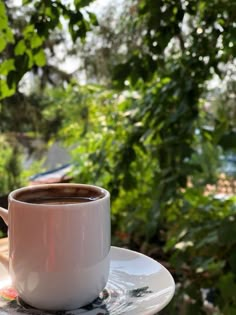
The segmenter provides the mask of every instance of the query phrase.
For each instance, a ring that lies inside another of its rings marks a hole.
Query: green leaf
[[[228,245],[228,246],[233,244],[236,243],[236,221],[234,217],[232,217],[232,220],[230,219],[225,220],[221,225],[219,230],[219,234],[218,235],[220,243],[224,245]]]
[[[88,15],[89,15],[90,23],[95,26],[98,26],[98,21],[96,15],[94,13],[87,11]]]
[[[77,9],[87,6],[93,1],[90,0],[74,0],[74,4],[76,8]]]
[[[1,31],[0,33],[0,52],[4,50],[6,46],[7,42],[6,41],[3,37],[2,35],[1,37]]]
[[[31,49],[27,49],[26,52],[27,57],[28,55],[28,67],[26,68],[31,69],[34,63],[34,58],[33,51]]]
[[[27,25],[23,31],[23,34],[25,38],[29,38],[30,37],[33,32],[34,34],[35,28],[33,24],[28,24],[30,25]]]
[[[45,14],[46,15],[51,18],[54,18],[54,13],[53,15],[52,8],[50,7],[46,7]]]
[[[25,42],[23,39],[19,41],[16,46],[14,50],[15,55],[18,56],[18,55],[22,55],[24,54],[26,49]]]
[[[14,38],[12,30],[8,27],[6,31],[6,36],[5,37],[8,43],[14,43],[15,39],[14,41]]]
[[[46,63],[46,58],[45,53],[42,48],[38,53],[34,55],[34,61],[37,66],[41,67],[45,65]]]
[[[14,86],[11,88],[9,88],[7,83],[6,80],[1,79],[0,82],[0,100],[10,96],[14,94],[15,90],[15,86]]]
[[[198,249],[202,247],[214,244],[217,244],[218,242],[218,238],[217,231],[214,230],[208,233],[196,244],[196,248],[198,248]]]
[[[3,61],[0,65],[0,73],[3,75],[7,75],[11,70],[15,70],[15,68],[14,59],[10,59]]]
[[[8,26],[8,21],[6,13],[5,6],[3,1],[0,1],[0,30],[6,29]]]
[[[43,38],[39,36],[35,33],[31,38],[31,47],[32,49],[37,48],[41,46],[42,46],[43,40]]]
[[[0,52],[4,50],[7,44],[12,42],[14,41],[13,34],[11,30],[8,25],[8,19],[3,1],[0,1]]]
[[[227,273],[229,274],[222,275],[219,280],[218,284],[218,288],[220,289],[222,295],[225,300],[231,300],[232,296],[233,298],[232,293],[235,292],[236,292],[236,285],[234,275],[233,273]]]

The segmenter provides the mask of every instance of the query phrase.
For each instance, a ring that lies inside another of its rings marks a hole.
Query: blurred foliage
[[[14,142],[9,145],[9,141],[3,136],[0,136],[0,144],[1,148],[0,153],[0,189],[1,195],[7,194],[12,190],[17,188],[22,185],[21,184],[20,179],[19,181],[21,170],[21,155],[19,151],[18,150],[18,146],[14,145]]]
[[[62,139],[72,154],[74,167],[71,174],[76,182],[92,183],[106,187],[112,192],[112,214],[113,244],[130,247],[143,252],[157,259],[168,261],[168,268],[172,271],[177,283],[176,297],[162,314],[191,314],[194,308],[195,314],[232,314],[235,306],[233,294],[225,295],[224,291],[229,292],[235,280],[235,271],[234,262],[236,249],[235,236],[235,198],[218,199],[213,195],[205,196],[205,188],[207,183],[214,183],[220,171],[219,154],[223,151],[215,144],[218,140],[218,133],[210,128],[206,128],[206,123],[213,120],[200,106],[199,116],[195,123],[196,131],[191,144],[192,154],[190,159],[185,162],[187,167],[192,169],[187,188],[179,188],[178,193],[171,195],[162,207],[163,214],[158,214],[155,207],[157,200],[156,190],[159,186],[156,180],[156,167],[160,173],[160,164],[155,154],[156,150],[156,139],[151,137],[151,133],[148,129],[146,136],[138,138],[140,143],[134,143],[136,138],[130,139],[130,133],[134,130],[142,132],[142,124],[133,119],[143,99],[136,91],[126,90],[121,92],[106,90],[102,87],[92,85],[86,86],[70,85],[66,91],[59,89],[47,90],[41,100],[46,105],[43,114],[50,121],[58,112],[63,118],[56,139]],[[126,142],[133,140],[132,146]],[[125,151],[127,155],[120,155]]]
[[[14,135],[9,134],[0,135],[0,148],[1,146],[0,155],[0,197],[8,195],[9,192],[13,190],[23,186],[28,185],[30,176],[42,170],[42,161],[33,161],[29,168],[24,168],[24,160],[25,158],[23,148],[16,141]]]
[[[86,33],[90,30],[92,26],[97,24],[96,16],[84,8],[92,1],[71,1],[71,3],[66,3],[63,1],[52,1],[36,0],[32,1],[24,0],[22,6],[15,6],[13,1],[1,1],[0,2],[0,60],[1,64],[0,69],[0,100],[12,95],[16,92],[19,83],[25,73],[31,70],[41,76],[41,87],[45,86],[46,82],[53,84],[58,83],[58,79],[62,80],[69,80],[70,76],[52,64],[48,63],[47,57],[51,58],[55,56],[55,51],[60,43],[67,41],[63,34],[63,28],[67,29],[73,42],[78,39],[85,40]]]
[[[113,243],[135,249],[167,263],[177,282],[176,295],[172,303],[163,312],[185,315],[196,314],[233,315],[236,309],[235,291],[236,275],[235,265],[236,239],[236,225],[235,198],[218,199],[213,195],[206,195],[206,185],[215,183],[220,171],[220,156],[235,148],[235,115],[234,111],[235,89],[235,45],[236,29],[235,24],[236,2],[224,0],[204,1],[134,0],[125,4],[121,22],[110,19],[98,25],[92,41],[84,47],[83,51],[88,80],[106,84],[102,86],[93,84],[82,86],[68,79],[67,86],[59,83],[57,88],[40,90],[33,107],[33,95],[27,97],[34,118],[31,123],[24,118],[24,109],[30,108],[21,102],[23,124],[21,131],[36,131],[47,140],[59,139],[65,143],[72,155],[74,168],[72,174],[75,181],[100,185],[110,190],[112,198]],[[55,31],[60,25],[60,16],[67,18],[69,30],[73,40],[84,38],[91,25],[97,25],[97,20],[93,14],[84,15],[80,9],[91,1],[74,1],[75,10],[59,1],[35,1],[29,6],[26,0],[22,13],[27,9],[29,18],[21,19],[23,23],[16,33],[8,26],[16,20],[6,18],[6,7],[11,18],[11,8],[1,4],[4,34],[0,44],[2,48],[1,85],[2,98],[12,94],[25,72],[36,67],[38,71],[46,62],[45,54],[47,40],[57,37]],[[2,101],[1,114],[6,124],[2,126],[3,132],[11,130],[14,124],[8,127],[16,111],[11,106],[7,110],[10,98]],[[209,91],[209,82],[217,77],[219,84],[226,84],[227,88]],[[106,45],[101,47],[92,45],[100,39]],[[58,45],[50,41],[51,51]]]
[[[167,233],[167,241],[165,245],[165,252],[171,252],[170,263],[174,268],[179,284],[177,288],[174,302],[169,307],[170,314],[175,313],[176,307],[179,314],[235,314],[235,296],[235,264],[236,242],[235,198],[227,199],[217,199],[212,196],[208,197],[201,195],[196,188],[189,188],[183,194],[182,199],[175,203],[171,204],[167,212],[167,217],[168,223],[171,227]]]

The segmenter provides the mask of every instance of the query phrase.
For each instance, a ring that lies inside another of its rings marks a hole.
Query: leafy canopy
[[[60,34],[67,28],[71,37],[74,42],[78,39],[85,40],[86,33],[90,30],[92,25],[97,25],[96,16],[85,8],[92,1],[81,1],[75,0],[69,4],[62,1],[51,1],[37,0],[31,1],[25,0],[22,7],[15,8],[9,0],[5,2],[1,0],[0,5],[0,60],[1,64],[0,69],[0,100],[10,96],[14,94],[20,81],[25,73],[33,69],[35,72],[39,67],[44,67],[47,63],[47,57],[53,46],[57,44],[58,36],[55,39],[55,33]],[[17,16],[15,13],[17,9]]]

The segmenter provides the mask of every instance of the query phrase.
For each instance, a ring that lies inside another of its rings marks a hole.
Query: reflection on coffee
[[[72,204],[90,202],[99,199],[99,197],[87,197],[77,196],[73,197],[61,196],[55,197],[57,196],[54,196],[50,197],[45,197],[33,198],[25,200],[25,202],[29,203],[38,204],[50,204],[54,205],[59,204]]]
[[[84,186],[71,185],[69,186],[60,186],[56,184],[55,185],[39,186],[34,186],[25,191],[18,192],[15,196],[16,199],[23,202],[33,204],[49,204],[53,205],[68,204],[74,204],[91,202],[102,198],[106,195],[104,193],[101,189]]]

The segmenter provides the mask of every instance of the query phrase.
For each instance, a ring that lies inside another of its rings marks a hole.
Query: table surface
[[[7,253],[8,251],[8,240],[7,238],[3,238],[1,239],[0,240],[0,251],[1,255],[3,253]]]
[[[4,238],[0,239],[0,263],[4,265],[7,269],[8,265],[8,240],[7,238]]]

